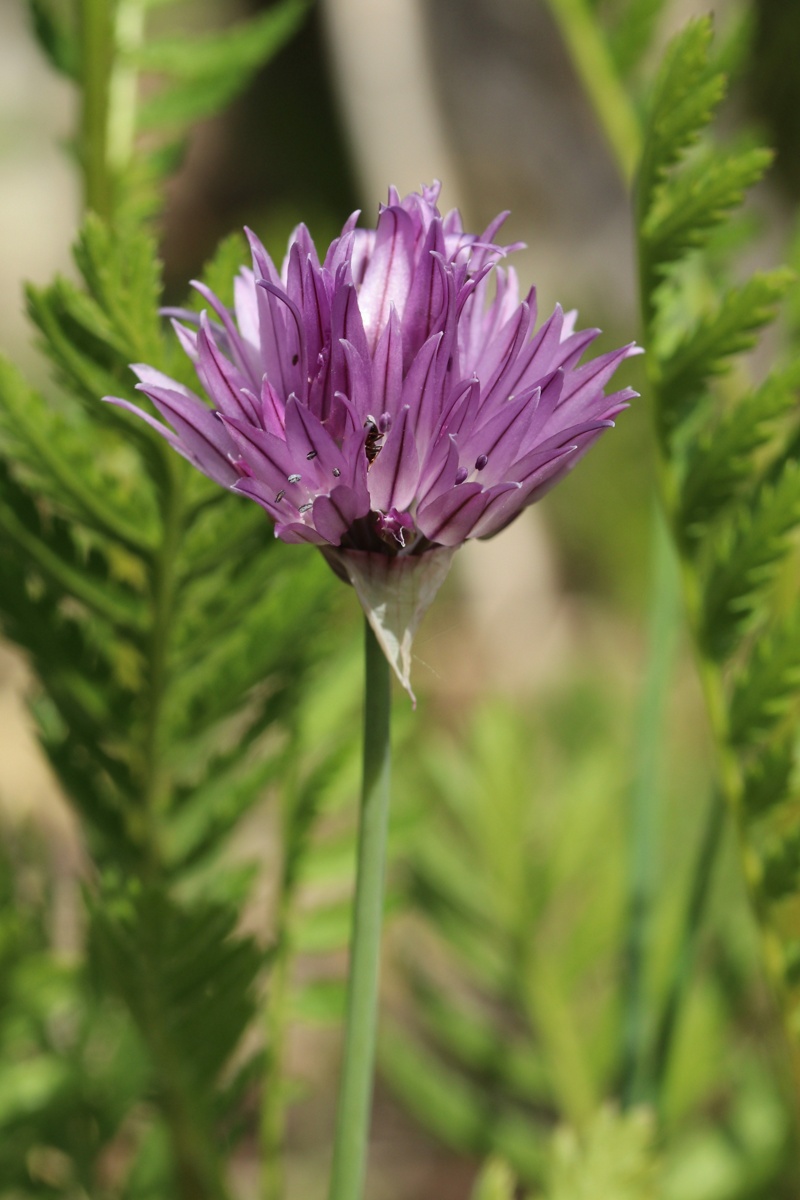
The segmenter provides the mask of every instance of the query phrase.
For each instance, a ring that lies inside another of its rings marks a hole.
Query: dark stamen
[[[306,454],[306,459],[310,461],[317,457],[317,450],[311,450]]]
[[[488,456],[485,454],[480,454],[476,460],[475,465],[475,469],[479,471],[483,470],[486,466],[488,462]]]
[[[299,356],[298,354],[294,354],[291,361],[292,361],[292,365],[296,365],[299,361]]]
[[[378,429],[381,434],[386,434],[390,431],[392,423],[392,417],[390,413],[386,412],[379,417],[377,424]]]
[[[337,478],[340,477],[341,473],[339,468],[333,468],[332,475]]]
[[[455,480],[455,484],[458,485],[464,482],[467,478],[468,474],[468,470],[464,467],[459,467],[456,473]]]
[[[301,475],[296,473],[288,475],[288,482],[291,484],[295,484],[301,481]]]
[[[285,495],[285,490],[281,489],[277,494],[275,498],[275,503],[279,503]]]
[[[309,502],[299,507],[299,513],[304,513],[310,510],[313,506],[313,502]]]

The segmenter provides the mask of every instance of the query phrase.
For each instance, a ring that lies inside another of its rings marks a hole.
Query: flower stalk
[[[366,683],[365,688],[363,775],[358,838],[356,887],[353,916],[344,1049],[329,1200],[360,1200],[365,1176],[376,1040],[380,954],[390,790],[390,726],[391,670],[369,623],[365,620]]]

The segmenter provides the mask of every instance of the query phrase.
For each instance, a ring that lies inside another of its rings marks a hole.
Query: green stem
[[[79,11],[80,21],[82,104],[79,141],[81,165],[83,172],[85,208],[105,218],[111,217],[112,209],[112,181],[108,166],[108,123],[111,70],[114,56],[114,34],[109,0],[80,0]]]
[[[719,790],[715,790],[707,814],[692,874],[691,885],[681,926],[678,946],[672,960],[672,972],[666,998],[656,1030],[651,1068],[651,1099],[661,1101],[681,1010],[690,980],[699,931],[706,908],[716,859],[724,830],[726,811],[725,798]]]
[[[595,16],[585,0],[548,0],[549,7],[555,19],[585,91],[599,120],[625,182],[631,184],[639,160],[641,145],[640,126],[632,104],[618,73]]]
[[[629,865],[626,970],[623,995],[622,1072],[622,1101],[626,1106],[642,1101],[645,1086],[648,1052],[647,1005],[645,991],[645,970],[651,934],[653,910],[659,882],[659,852],[663,767],[663,718],[674,656],[680,609],[678,578],[674,553],[662,518],[654,508],[652,590],[649,636],[649,659],[637,725],[636,754],[631,800],[631,844]]]
[[[131,65],[131,55],[142,42],[144,31],[144,2],[138,0],[79,0],[82,102],[79,139],[80,160],[83,172],[85,208],[108,220],[114,215],[116,182],[120,171],[130,163],[134,147],[138,76],[136,68]]]
[[[365,622],[366,683],[365,700],[363,775],[359,831],[356,887],[353,920],[343,1068],[340,1089],[329,1200],[361,1200],[365,1175],[376,1039],[379,967],[390,788],[390,667],[369,625]]]

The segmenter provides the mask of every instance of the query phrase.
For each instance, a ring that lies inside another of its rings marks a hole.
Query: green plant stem
[[[143,41],[145,2],[137,0],[79,0],[79,18],[82,100],[79,137],[79,154],[83,175],[85,208],[108,220],[114,215],[117,177],[132,157],[134,145],[138,74],[131,64],[131,55]]]
[[[639,121],[624,85],[618,74],[607,44],[600,30],[597,19],[585,0],[548,0],[548,4],[569,52],[574,66],[613,152],[624,181],[628,184],[632,182],[639,159],[641,147],[641,135]]]
[[[671,977],[653,1041],[653,1055],[650,1069],[651,1093],[649,1097],[655,1101],[661,1101],[681,1010],[691,976],[699,931],[706,908],[719,846],[723,834],[727,812],[724,796],[716,788],[708,808],[691,878],[691,884],[680,929],[678,946],[672,960]]]
[[[109,0],[80,0],[79,15],[81,58],[82,103],[79,140],[80,158],[83,174],[85,208],[107,219],[111,215],[113,190],[111,176],[108,167],[108,125],[111,70],[114,54],[114,34]]]
[[[329,1200],[360,1200],[365,1176],[376,1040],[379,969],[390,790],[390,667],[369,625],[365,620],[366,689],[365,696],[363,777],[358,840],[356,889],[354,905],[343,1066],[340,1087]]]
[[[653,910],[659,884],[659,846],[662,800],[664,712],[674,658],[676,638],[680,617],[678,576],[673,549],[661,515],[654,507],[652,524],[653,540],[652,590],[649,636],[649,658],[637,725],[634,773],[631,797],[631,834],[628,885],[628,909],[626,963],[622,1002],[622,1103],[627,1106],[644,1099],[649,1043],[645,981],[646,959],[651,936]]]

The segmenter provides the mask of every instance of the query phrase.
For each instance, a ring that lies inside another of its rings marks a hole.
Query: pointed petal
[[[301,467],[296,465],[287,444],[279,438],[238,419],[223,417],[223,421],[239,453],[252,472],[254,477],[267,485],[276,495],[283,490],[298,507],[308,499],[308,491]],[[299,479],[290,484],[289,478],[299,474]]]
[[[333,546],[338,546],[343,536],[354,522],[361,517],[366,516],[369,510],[369,503],[365,505],[354,490],[348,487],[341,486],[333,489],[330,494],[317,497],[312,510],[313,523],[318,532]]]
[[[103,396],[102,401],[125,410],[140,418],[161,436],[176,450],[190,461],[194,461],[182,445],[179,438],[175,432],[138,406],[125,399],[109,396]]]
[[[142,383],[136,387],[145,392],[163,416],[175,430],[188,457],[208,476],[224,486],[232,486],[240,476],[229,461],[235,452],[235,445],[218,416],[197,398],[169,388],[148,386]]]
[[[257,412],[246,396],[248,381],[237,368],[230,363],[219,351],[210,334],[207,317],[201,316],[201,326],[197,336],[198,359],[197,364],[197,374],[206,392],[217,407],[227,415],[247,420],[257,419]]]
[[[459,463],[459,454],[455,438],[451,435],[440,437],[431,447],[421,472],[417,491],[418,507],[422,507],[428,500],[433,500],[441,493],[454,487],[456,474]]]
[[[402,387],[403,361],[403,338],[399,320],[396,310],[392,308],[386,325],[382,332],[377,344],[372,364],[371,388],[374,411],[376,418],[387,412],[394,418],[400,406]]]
[[[419,460],[414,438],[414,432],[409,419],[409,409],[406,405],[402,410],[388,434],[377,458],[369,469],[367,481],[373,509],[386,512],[393,507],[404,512],[414,499],[419,476]]]
[[[342,475],[346,468],[345,458],[331,435],[319,419],[294,397],[290,397],[286,406],[285,419],[286,438],[290,460],[296,464],[304,464],[296,469],[308,472],[311,479],[328,481],[324,491],[335,485],[334,480]]]
[[[471,536],[472,531],[486,511],[495,505],[499,496],[519,489],[519,483],[502,483],[486,490],[477,483],[464,483],[441,495],[417,510],[417,527],[432,541],[447,546],[456,546]]]
[[[416,232],[412,218],[399,206],[382,208],[378,219],[375,241],[359,292],[358,301],[370,350],[374,350],[381,330],[388,319],[390,310],[393,305],[402,319],[411,285]]]

